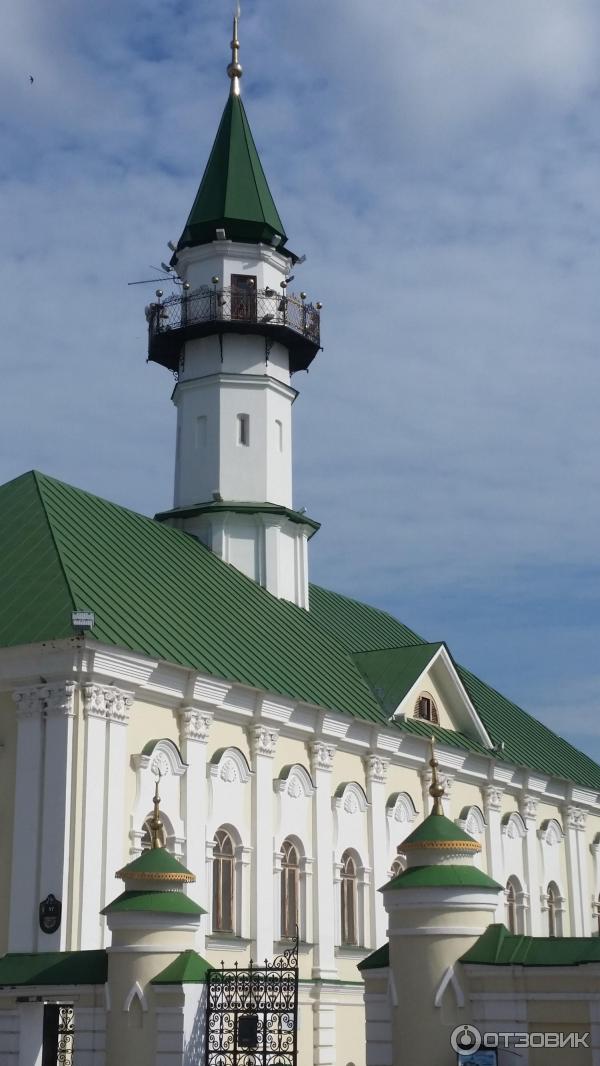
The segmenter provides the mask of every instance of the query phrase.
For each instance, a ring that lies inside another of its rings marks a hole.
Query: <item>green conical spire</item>
[[[280,237],[275,246],[282,247],[287,238],[268,185],[252,135],[243,103],[239,94],[231,93],[226,104],[212,150],[196,197],[178,246],[178,250],[187,246],[195,246],[216,240],[216,228],[224,228],[227,239],[240,241],[273,243],[275,236]]]

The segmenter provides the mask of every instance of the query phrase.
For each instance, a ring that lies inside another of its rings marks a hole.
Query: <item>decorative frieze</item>
[[[128,723],[133,699],[132,694],[110,686],[105,686],[90,683],[83,685],[83,706],[85,718],[99,718],[125,725]]]
[[[184,708],[178,712],[179,729],[181,740],[203,743],[206,744],[208,740],[210,729],[214,716],[211,712],[203,711],[199,711],[192,708]]]
[[[389,765],[389,759],[376,754],[369,754],[364,760],[367,781],[368,783],[385,784]]]
[[[262,725],[254,725],[249,730],[249,735],[252,757],[262,756],[272,758],[275,754],[276,746],[279,735],[279,730]]]
[[[336,749],[335,745],[322,741],[316,741],[311,743],[310,747],[311,761],[311,767],[313,774],[317,771],[324,771],[331,772]]]

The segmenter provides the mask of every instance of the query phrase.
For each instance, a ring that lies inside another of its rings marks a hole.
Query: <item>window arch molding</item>
[[[555,846],[561,843],[564,837],[563,829],[557,819],[552,818],[544,821],[538,831],[538,835],[541,841],[550,847]]]
[[[486,822],[482,811],[480,807],[476,805],[471,805],[463,808],[457,822],[458,826],[470,835],[476,838],[481,838],[485,832]]]
[[[335,806],[339,811],[343,811],[348,814],[365,813],[369,806],[367,798],[363,788],[356,782],[345,782],[339,785],[335,793]]]
[[[390,820],[400,823],[411,824],[415,819],[418,813],[417,809],[409,793],[405,792],[395,792],[389,798],[386,804],[387,815]]]
[[[167,846],[178,857],[184,855],[185,843],[185,828],[181,815],[181,786],[187,767],[176,744],[169,737],[149,740],[140,752],[131,756],[131,765],[136,775],[136,793],[130,816],[130,856],[134,858],[140,855],[144,848],[145,824],[153,807],[152,802],[158,775],[160,774],[159,791],[161,799],[161,815],[165,828]]]
[[[219,779],[227,783],[239,782],[245,784],[250,779],[251,771],[246,758],[240,749],[236,747],[229,747],[219,749],[213,753],[209,763],[209,772],[211,777]]]
[[[527,834],[527,830],[522,818],[518,812],[513,811],[504,815],[502,819],[501,828],[501,832],[511,839],[519,838],[524,839]]]
[[[297,798],[301,796],[308,798],[314,794],[315,788],[311,776],[302,764],[296,763],[283,767],[276,782],[276,789],[279,793],[288,795],[292,798]]]

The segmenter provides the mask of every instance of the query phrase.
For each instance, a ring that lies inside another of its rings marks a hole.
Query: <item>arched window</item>
[[[297,847],[290,839],[283,842],[282,851],[281,876],[281,938],[294,938],[299,924],[300,855]]]
[[[553,937],[557,937],[562,935],[561,925],[562,907],[562,899],[558,887],[555,882],[550,882],[547,889],[548,936]]]
[[[341,861],[341,945],[358,945],[358,913],[358,871],[356,859],[352,852],[348,850],[343,853]]]
[[[228,932],[233,932],[234,900],[234,842],[226,829],[220,828],[215,834],[213,856],[213,900],[212,921],[213,931]]]
[[[507,926],[512,934],[517,934],[517,896],[514,881],[510,878],[506,887],[506,910]]]
[[[392,879],[398,876],[406,869],[406,861],[401,851],[401,846],[397,846],[396,856],[392,864],[390,871],[390,876]]]
[[[434,724],[439,724],[439,718],[437,709],[433,698],[428,692],[424,692],[419,695],[415,706],[414,717],[427,721]]]

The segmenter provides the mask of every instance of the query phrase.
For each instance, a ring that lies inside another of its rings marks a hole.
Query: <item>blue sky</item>
[[[600,8],[591,0],[383,0],[379,3],[245,0],[241,25],[244,99],[269,180],[293,248],[308,255],[297,282],[324,305],[324,347],[310,374],[295,378],[295,502],[324,524],[311,546],[312,579],[390,609],[429,640],[446,639],[455,657],[600,759],[599,573],[600,477],[598,458],[600,212],[599,183]],[[34,467],[149,514],[171,505],[175,421],[169,374],[145,363],[145,305],[153,288],[126,286],[167,255],[167,240],[179,237],[226,100],[231,4],[167,0],[162,4],[21,0],[4,11],[0,69],[3,338],[0,401],[0,481]]]

